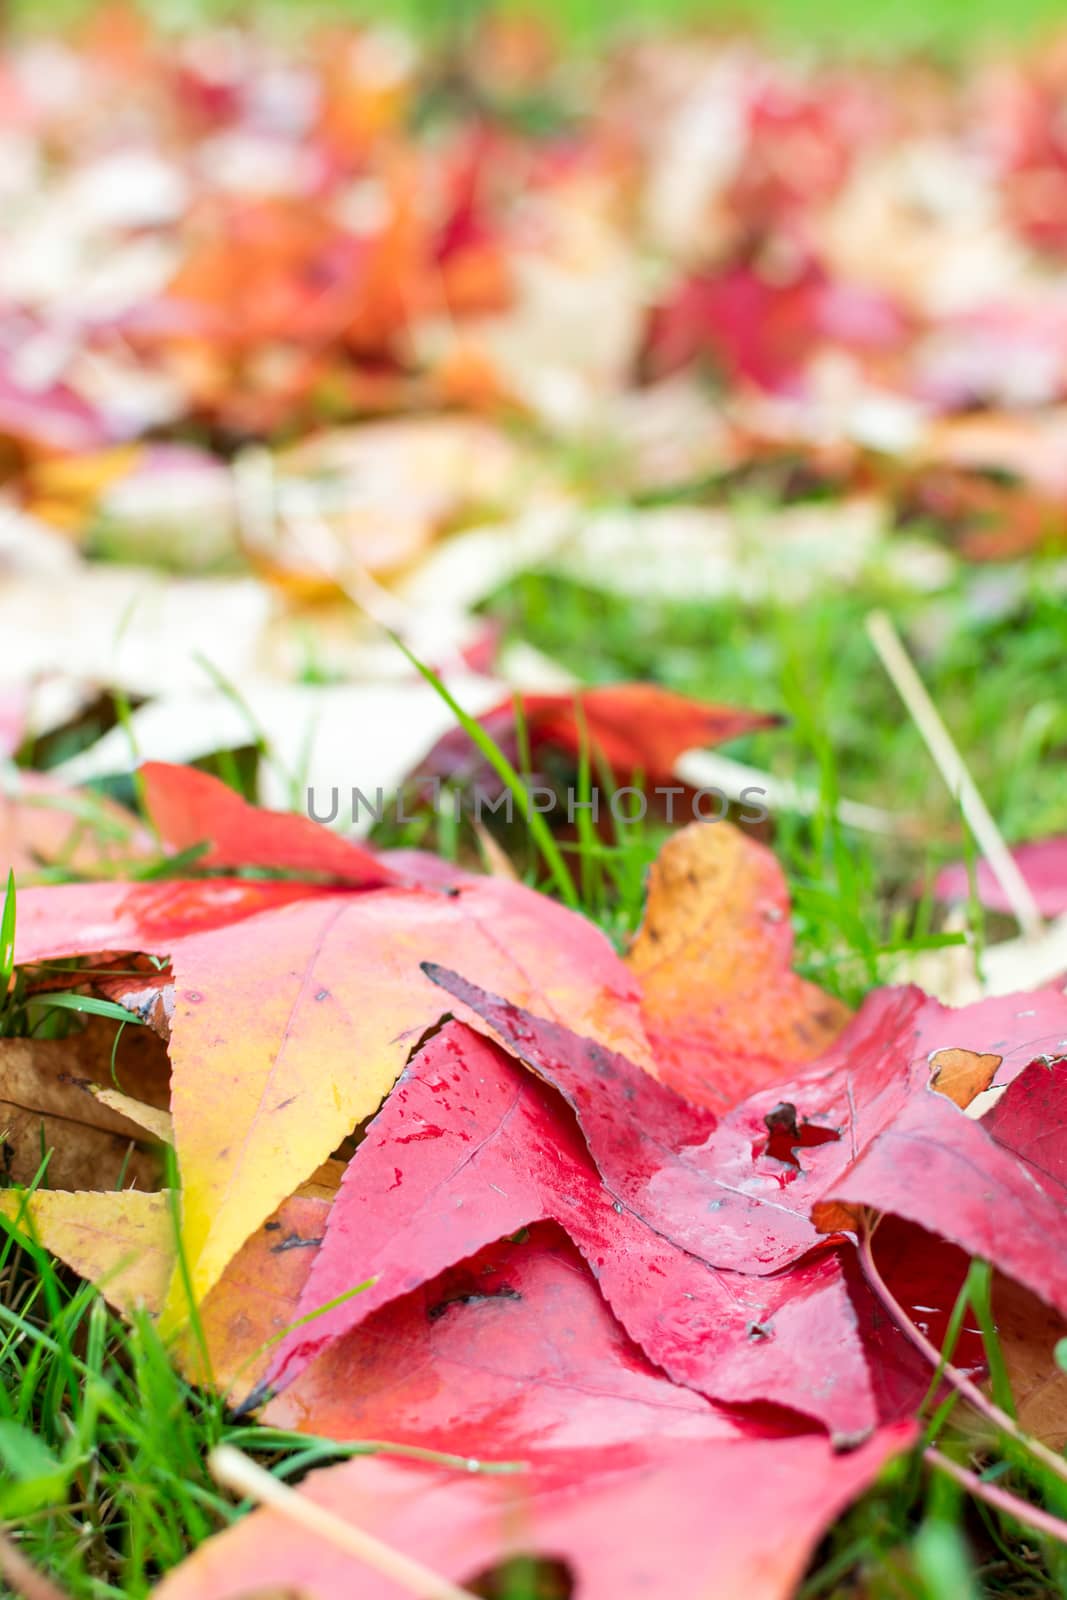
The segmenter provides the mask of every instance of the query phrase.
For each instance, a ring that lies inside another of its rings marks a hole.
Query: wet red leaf
[[[554,1226],[537,1223],[524,1240],[499,1240],[375,1311],[324,1350],[263,1412],[264,1423],[342,1438],[379,1438],[487,1460],[536,1460],[575,1450],[599,1451],[643,1437],[745,1437],[745,1430],[691,1390],[669,1382],[628,1338],[609,1311],[583,1259]]]
[[[599,763],[621,782],[641,774],[648,786],[672,783],[676,760],[687,750],[718,744],[779,723],[779,717],[700,702],[653,684],[627,683],[560,694],[515,696],[477,719],[514,766],[519,764],[524,742],[535,765],[550,751],[558,751],[576,763],[586,741],[596,784]],[[493,774],[461,727],[448,732],[417,765],[418,776],[489,781]]]
[[[1067,1103],[1067,1040],[1066,1036],[1059,1041],[1059,1059],[1044,1057],[1031,1063],[1009,1086],[1006,1092],[982,1121],[983,1128],[996,1143],[1023,1162],[1037,1183],[1061,1206],[1067,1205],[1067,1141],[1063,1133]]]
[[[708,1243],[709,1188],[692,1175],[688,1226],[650,1225],[622,1189],[601,1180],[563,1103],[491,1043],[453,1022],[418,1053],[349,1164],[301,1299],[302,1318],[370,1277],[374,1285],[303,1326],[282,1343],[266,1384],[282,1384],[371,1312],[495,1241],[537,1221],[554,1220],[564,1229],[591,1266],[606,1300],[630,1335],[671,1378],[724,1401],[767,1401],[815,1416],[841,1436],[861,1436],[875,1421],[865,1364],[838,1258],[825,1251],[775,1279],[713,1270]],[[602,1109],[623,1140],[644,1125],[659,1131],[664,1143],[684,1133],[695,1147],[714,1119],[694,1110],[636,1070],[633,1084],[599,1082]]]
[[[355,887],[378,887],[398,880],[397,873],[372,851],[329,831],[308,817],[267,811],[249,804],[219,779],[185,766],[150,761],[141,768],[146,809],[162,840],[176,851],[186,851],[205,843],[211,847],[197,857],[197,865],[207,867],[257,866],[317,875]]]
[[[871,997],[828,1055],[803,1075],[752,1096],[718,1122],[710,1111],[697,1109],[665,1085],[652,1082],[632,1062],[478,989],[456,974],[432,968],[433,978],[473,1012],[519,1060],[558,1089],[574,1110],[592,1156],[606,1184],[649,1225],[719,1268],[751,1274],[775,1274],[821,1243],[808,1213],[828,1180],[847,1167],[856,1150],[891,1120],[908,1095],[915,1022],[924,1000],[917,990],[888,990]]]
[[[834,1185],[826,1203],[831,1227],[837,1223],[837,1203],[903,1216],[955,1243],[970,1255],[985,1259],[1067,1316],[1067,1265],[1049,1243],[1063,1230],[1063,1211],[1017,1158],[995,1142],[983,1126],[941,1095],[919,1093],[903,1106],[893,1122]]]
[[[62,957],[133,951],[166,955],[181,938],[209,929],[227,927],[259,913],[328,892],[312,885],[289,882],[218,878],[58,885],[23,890],[18,897],[15,956],[18,964],[29,965]]]
[[[951,1314],[971,1264],[966,1254],[937,1236],[889,1214],[881,1219],[870,1245],[878,1272],[902,1311],[937,1350],[943,1348]],[[867,1284],[858,1260],[848,1266],[849,1281],[860,1324],[878,1416],[883,1423],[914,1417],[928,1392],[934,1375],[930,1362],[920,1354],[906,1331]],[[968,1375],[980,1379],[986,1372],[986,1353],[980,1330],[966,1317],[956,1342],[952,1363]]]
[[[820,1532],[840,1509],[870,1484],[882,1465],[911,1442],[914,1429],[908,1424],[884,1430],[851,1454],[834,1454],[822,1439],[645,1441],[602,1452],[576,1453],[572,1460],[531,1474],[481,1475],[361,1459],[310,1476],[300,1492],[454,1581],[471,1583],[512,1556],[541,1557],[563,1566],[581,1600],[639,1600],[653,1593],[669,1594],[677,1600],[702,1600],[713,1591],[717,1600],[784,1600],[792,1594]],[[393,1600],[397,1586],[276,1513],[259,1512],[205,1545],[155,1591],[162,1600],[237,1600],[257,1584],[290,1590],[316,1600],[357,1592],[366,1600]]]
[[[576,1114],[592,1155],[606,1183],[645,1220],[720,1267],[747,1273],[775,1273],[818,1243],[819,1234],[810,1218],[815,1203],[839,1193],[841,1181],[901,1118],[939,1117],[942,1104],[986,1143],[988,1137],[943,1096],[928,1091],[932,1058],[945,1048],[987,1048],[1003,1057],[997,1079],[1008,1082],[1065,1030],[1067,999],[1055,989],[985,1001],[955,1012],[912,988],[875,991],[828,1053],[791,1079],[752,1095],[715,1124],[709,1112],[697,1113],[663,1085],[650,1092],[644,1075],[630,1061],[477,989],[455,974],[435,968],[433,977],[481,1018],[508,1050],[562,1092]],[[924,1207],[946,1191],[926,1186],[919,1211],[886,1205],[961,1244],[951,1228],[940,1229]],[[628,1118],[620,1108],[641,1105],[644,1114]],[[717,1226],[709,1237],[705,1217],[712,1208]],[[958,1124],[942,1116],[939,1125],[951,1132]]]

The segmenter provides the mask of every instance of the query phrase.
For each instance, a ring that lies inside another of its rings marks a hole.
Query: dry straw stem
[[[1012,908],[1013,913],[1027,939],[1038,939],[1044,931],[1043,919],[1029,889],[977,787],[903,645],[890,617],[884,611],[874,611],[866,618],[866,628],[874,648],[921,735],[950,792],[957,797],[969,827]]]
[[[1067,1479],[1067,1459],[1024,1431],[1013,1418],[993,1401],[964,1373],[947,1361],[909,1316],[894,1296],[882,1277],[873,1258],[871,1229],[865,1227],[860,1234],[860,1256],[865,1276],[892,1319],[931,1364],[959,1394],[995,1428],[1013,1438],[1051,1471],[1062,1479]]]
[[[19,1548],[7,1533],[0,1529],[0,1576],[11,1592],[25,1600],[70,1600],[69,1595],[31,1565]]]
[[[957,1392],[994,1426],[1014,1439],[1061,1479],[1067,1478],[1067,1461],[1040,1441],[1026,1434],[1012,1417],[993,1402],[963,1373],[946,1360],[909,1317],[883,1280],[873,1259],[870,1228],[863,1228],[859,1237],[861,1261],[868,1281],[896,1324]],[[930,1445],[922,1454],[929,1466],[951,1477],[975,1497],[1046,1536],[1067,1545],[1067,1522],[982,1479]]]
[[[220,1484],[285,1516],[308,1533],[322,1538],[392,1581],[419,1600],[473,1600],[473,1596],[422,1565],[285,1485],[233,1446],[223,1444],[212,1451],[208,1459],[209,1469]]]
[[[1067,1523],[1055,1516],[982,1479],[975,1473],[963,1467],[933,1447],[929,1447],[923,1453],[925,1461],[933,1468],[952,1478],[976,1498],[1038,1532],[1067,1545]]]

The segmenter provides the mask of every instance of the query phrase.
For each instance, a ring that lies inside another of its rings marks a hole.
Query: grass
[[[786,714],[787,726],[730,745],[729,754],[821,794],[823,804],[813,820],[778,814],[773,842],[793,888],[800,968],[853,1002],[869,987],[892,978],[895,957],[920,943],[930,903],[915,891],[948,861],[966,858],[970,844],[962,820],[866,637],[863,620],[874,605],[888,605],[913,650],[928,687],[994,814],[1010,842],[1067,831],[1067,801],[1059,764],[1067,745],[1067,701],[1057,692],[1067,651],[1067,611],[1060,596],[1061,568],[1038,561],[1022,571],[963,569],[936,597],[922,596],[876,581],[795,606],[733,600],[708,605],[624,599],[550,575],[527,574],[490,603],[513,637],[525,639],[587,683],[648,679],[699,697]],[[856,833],[835,822],[831,802],[840,794],[921,822],[916,838]],[[654,835],[622,840],[628,849],[654,849]],[[623,909],[639,915],[639,896]]]
[[[1034,40],[1063,23],[1061,0],[918,0],[890,0],[881,6],[861,6],[854,0],[627,0],[623,6],[605,6],[601,0],[503,0],[501,9],[543,16],[572,49],[601,41],[605,35],[667,24],[720,28],[752,27],[799,50],[838,48],[874,56],[921,50],[949,60],[977,45],[995,46],[1000,39]],[[240,21],[250,13],[287,31],[315,18],[397,23],[427,34],[463,26],[483,8],[483,0],[250,0],[140,0],[140,7],[165,27],[179,29],[207,20]],[[69,26],[101,10],[100,0],[11,0],[8,16],[19,27]]]
[[[209,1450],[226,1442],[263,1461],[282,1479],[297,1477],[316,1466],[389,1448],[372,1444],[351,1445],[232,1422],[221,1398],[179,1376],[152,1321],[143,1315],[124,1325],[93,1287],[78,1282],[35,1243],[29,1229],[0,1218],[0,1517],[18,1526],[23,1553],[78,1597],[140,1596],[197,1544],[235,1519],[243,1510],[215,1485],[205,1465]]]

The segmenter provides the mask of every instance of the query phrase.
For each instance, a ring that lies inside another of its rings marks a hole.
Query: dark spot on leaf
[[[612,1079],[616,1074],[608,1053],[603,1047],[591,1041],[588,1046],[587,1055],[590,1062],[598,1076]]]
[[[272,1220],[264,1224],[264,1231],[279,1231],[282,1225],[278,1220]]]
[[[283,1253],[289,1250],[308,1247],[318,1247],[322,1242],[322,1236],[304,1238],[294,1231],[278,1243],[271,1247],[271,1253]]]
[[[322,989],[316,993],[315,1000],[321,1002],[329,998],[330,993],[328,989]]]
[[[428,1308],[427,1313],[428,1320],[435,1321],[444,1316],[453,1305],[462,1304],[473,1304],[502,1299],[513,1301],[521,1301],[522,1297],[520,1292],[508,1285],[503,1285],[499,1289],[486,1293],[466,1293],[449,1297]]]

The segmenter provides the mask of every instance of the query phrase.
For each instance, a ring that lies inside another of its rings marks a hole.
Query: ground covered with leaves
[[[113,8],[52,34],[10,32],[0,47],[0,827],[7,877],[0,936],[0,1575],[26,1600],[92,1597],[510,1600],[932,1600],[1067,1595],[1067,788],[1067,142],[1067,51],[1060,40],[958,58],[821,56],[707,28],[660,27],[577,48],[536,18],[472,9],[426,31],[292,19],[167,31]]]

